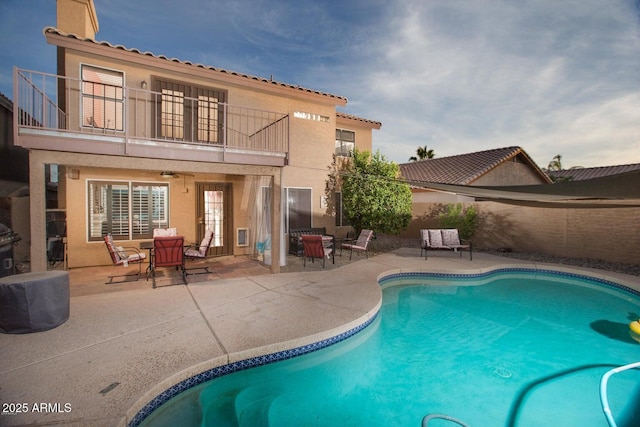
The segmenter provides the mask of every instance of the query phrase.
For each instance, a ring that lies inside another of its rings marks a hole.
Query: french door
[[[197,183],[196,218],[197,235],[198,241],[201,241],[207,229],[213,231],[213,239],[209,251],[209,255],[214,256],[233,255],[233,232],[232,199],[231,185],[223,183]]]

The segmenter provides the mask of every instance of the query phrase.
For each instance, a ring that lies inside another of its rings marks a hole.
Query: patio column
[[[281,226],[282,222],[281,214],[282,215],[281,207],[282,191],[281,181],[282,168],[279,168],[272,176],[271,220],[271,224],[272,252],[271,273],[280,273],[281,257],[281,253],[283,253],[281,246],[283,243]]]
[[[45,173],[45,163],[42,159],[38,151],[31,150],[29,153],[29,182],[30,214],[30,263],[32,272],[42,272],[47,270],[46,239],[46,196]]]

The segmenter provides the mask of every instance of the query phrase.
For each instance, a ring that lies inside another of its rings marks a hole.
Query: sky
[[[94,0],[99,22],[98,40],[184,60],[275,80],[346,97],[350,102],[338,110],[383,123],[380,130],[374,130],[373,148],[392,161],[403,164],[424,145],[442,157],[510,146],[521,146],[540,167],[546,167],[556,154],[562,155],[562,167],[590,167],[640,163],[640,0],[324,0],[308,2],[293,0]],[[43,28],[56,25],[55,0],[0,0],[0,91],[12,100],[12,67],[55,73],[55,48],[44,41]]]

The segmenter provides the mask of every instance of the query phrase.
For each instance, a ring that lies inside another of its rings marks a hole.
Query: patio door
[[[196,217],[197,237],[198,241],[201,241],[207,229],[213,231],[213,239],[209,251],[209,255],[214,256],[233,255],[233,227],[231,189],[231,185],[223,183],[197,183]]]

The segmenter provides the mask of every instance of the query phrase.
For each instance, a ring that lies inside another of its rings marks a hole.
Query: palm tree
[[[548,170],[553,171],[558,171],[562,170],[562,164],[561,160],[562,156],[560,154],[556,154],[550,162],[547,167]]]
[[[409,158],[409,161],[414,161],[427,159],[431,159],[435,157],[435,153],[433,149],[429,149],[426,145],[422,147],[418,147],[416,151],[417,157],[413,156]]]

